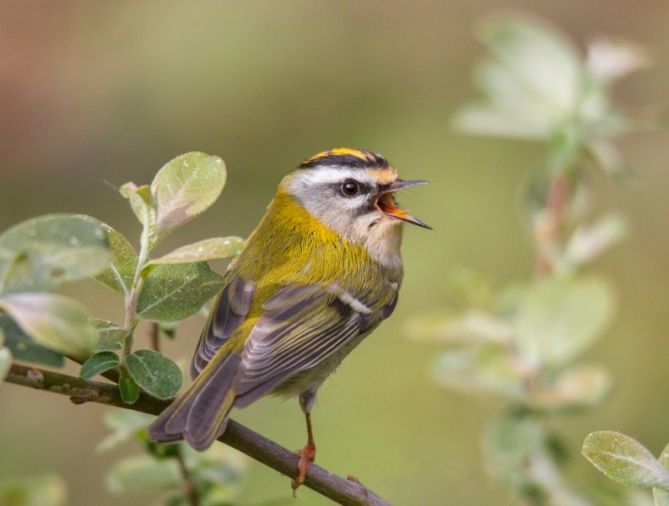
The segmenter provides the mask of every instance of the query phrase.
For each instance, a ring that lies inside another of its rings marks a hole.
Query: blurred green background
[[[482,52],[471,34],[477,19],[499,5],[493,0],[436,2],[338,1],[237,2],[227,1],[0,1],[0,7],[0,229],[31,216],[56,211],[84,212],[111,224],[132,238],[140,232],[124,201],[109,187],[129,180],[145,184],[162,164],[181,152],[200,150],[222,156],[228,164],[229,182],[217,206],[169,240],[161,249],[215,235],[247,235],[261,216],[280,178],[310,154],[335,146],[351,145],[384,153],[406,178],[428,178],[433,184],[403,195],[403,203],[436,230],[407,229],[404,247],[406,276],[400,303],[394,317],[353,353],[322,389],[314,416],[320,463],[340,475],[352,474],[395,504],[511,504],[504,491],[486,479],[479,451],[481,430],[499,413],[503,401],[465,396],[440,389],[428,378],[427,367],[438,348],[412,342],[404,333],[405,319],[420,312],[448,308],[452,301],[447,284],[449,273],[466,265],[503,282],[531,274],[534,255],[518,213],[517,196],[529,170],[541,163],[542,145],[461,136],[450,129],[450,120],[457,107],[474,96],[469,73]],[[587,357],[607,366],[617,381],[614,393],[602,407],[586,415],[561,418],[555,427],[568,437],[573,457],[569,473],[581,484],[599,484],[605,480],[577,454],[586,432],[612,428],[632,435],[657,452],[669,441],[666,358],[669,353],[669,227],[668,144],[664,133],[643,132],[625,140],[623,152],[644,181],[636,191],[622,190],[595,175],[599,206],[625,211],[632,225],[629,239],[595,267],[617,286],[619,311],[608,334]],[[68,485],[71,506],[145,504],[147,496],[114,496],[104,490],[104,474],[122,453],[98,455],[92,450],[105,432],[100,406],[75,407],[62,398],[6,385],[0,386],[0,478],[48,471],[62,473]],[[631,107],[666,103],[669,85],[667,1],[509,1],[506,5],[544,16],[581,42],[600,34],[637,40],[653,52],[655,67],[628,80],[618,89],[621,102]],[[235,418],[292,449],[302,446],[306,437],[298,402],[269,399],[235,414]],[[261,504],[290,497],[289,479],[252,462],[239,504]],[[91,283],[67,288],[87,303],[96,316],[117,320],[122,313],[119,301],[109,290]],[[195,317],[182,326],[178,340],[166,345],[171,357],[189,357],[203,321]],[[326,500],[303,488],[296,504],[327,504]]]

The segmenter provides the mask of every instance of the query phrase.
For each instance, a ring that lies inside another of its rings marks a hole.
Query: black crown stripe
[[[337,153],[337,149],[321,153],[310,158],[300,164],[299,168],[304,169],[313,168],[319,166],[339,166],[347,168],[387,168],[389,165],[388,161],[379,154],[372,153],[367,151],[357,150],[348,150],[344,153]]]

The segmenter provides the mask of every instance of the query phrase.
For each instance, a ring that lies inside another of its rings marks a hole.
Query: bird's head
[[[398,190],[428,182],[423,180],[405,181],[399,178],[396,170],[381,155],[356,149],[346,148],[337,148],[316,154],[302,163],[297,170],[286,177],[282,185],[283,189],[290,194],[312,214],[324,224],[352,240],[364,243],[370,240],[383,240],[384,237],[399,236],[400,225],[405,222],[429,229],[429,226],[399,207],[395,195]]]

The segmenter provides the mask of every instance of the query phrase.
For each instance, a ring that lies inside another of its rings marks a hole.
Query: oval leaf
[[[659,488],[653,488],[653,494],[654,502],[655,506],[669,506],[669,492]],[[658,460],[664,467],[664,468],[669,470],[669,444],[663,450]]]
[[[146,277],[138,302],[138,316],[144,320],[165,321],[177,321],[185,318],[197,312],[208,300],[222,289],[223,285],[222,278],[216,273],[212,271],[205,262],[171,265],[160,265],[151,270]]]
[[[669,492],[658,488],[652,488],[653,493],[654,505],[657,506],[669,506]]]
[[[528,402],[533,408],[547,410],[572,409],[597,405],[604,397],[612,385],[611,375],[601,367],[593,366],[576,366],[560,373],[553,383],[533,390],[529,397]]]
[[[158,460],[148,455],[138,455],[126,459],[116,465],[107,476],[107,487],[113,492],[119,493],[134,492],[145,490],[163,490],[178,486],[180,482],[180,476],[177,464],[174,459]]]
[[[30,362],[37,363],[53,367],[62,367],[64,364],[64,359],[61,354],[38,344],[25,333],[22,330],[10,317],[4,315],[0,317],[0,333],[4,334],[5,340],[4,344],[12,353],[15,359]]]
[[[135,249],[125,236],[118,232],[107,224],[99,223],[104,230],[110,245],[111,251],[111,264],[102,272],[95,277],[96,280],[117,291],[123,294],[128,294],[131,289],[138,259]]]
[[[105,320],[93,319],[91,321],[97,332],[97,341],[96,350],[101,351],[109,351],[122,349],[124,340],[128,333],[124,328],[112,322]]]
[[[120,359],[116,354],[110,351],[104,351],[95,354],[85,361],[81,368],[79,376],[84,379],[90,379],[95,376],[110,370],[120,365]]]
[[[100,442],[96,448],[100,452],[104,452],[115,448],[131,439],[135,439],[138,434],[145,430],[148,425],[153,421],[154,417],[148,414],[127,410],[113,410],[105,413],[103,420],[105,424],[112,432]]]
[[[478,34],[492,55],[479,65],[475,75],[477,86],[482,92],[484,100],[466,107],[456,116],[455,127],[472,134],[535,139],[548,138],[553,135],[556,128],[562,127],[564,120],[572,115],[581,96],[582,68],[577,48],[555,28],[526,16],[499,15],[486,18]]]
[[[138,399],[140,394],[140,390],[136,382],[130,377],[121,377],[118,384],[121,397],[123,401],[127,404],[134,404]]]
[[[134,182],[127,182],[119,188],[119,193],[125,198],[129,200],[132,210],[141,224],[145,227],[151,227],[155,221],[155,216],[153,208],[153,200],[150,188],[148,185],[137,186]]]
[[[599,337],[608,323],[613,313],[613,298],[609,285],[596,278],[566,279],[539,280],[528,287],[521,296],[514,318],[513,325],[516,330],[521,351],[533,362],[548,364],[564,364],[579,355]]]
[[[160,399],[168,399],[174,396],[178,392],[181,387],[182,381],[182,374],[177,364],[162,355],[158,352],[150,350],[139,350],[126,357],[126,366],[130,374],[137,384],[146,392]]]
[[[601,218],[593,224],[589,226],[582,225],[577,227],[568,243],[565,254],[568,262],[575,266],[579,266],[588,262],[600,255],[622,239],[625,235],[627,228],[625,220],[620,216],[611,212]]]
[[[214,203],[223,189],[226,179],[226,171],[224,161],[218,157],[199,152],[190,152],[177,157],[166,164],[156,175],[151,185],[151,191],[156,211],[156,233],[159,238],[163,238],[175,229],[202,213]]]
[[[613,480],[624,485],[648,487],[657,487],[665,489],[669,488],[669,473],[651,453],[642,445],[632,438],[621,433],[609,431],[599,431],[588,435],[583,443],[582,453],[597,469]]]
[[[62,282],[82,279],[96,274],[108,266],[110,253],[106,234],[95,220],[85,216],[68,214],[54,214],[34,218],[15,225],[0,236],[0,259],[11,259],[5,267],[4,291],[22,291],[49,290],[56,287]]]
[[[244,245],[244,239],[237,237],[229,237],[225,238],[212,238],[203,240],[177,249],[160,258],[151,261],[146,265],[182,264],[228,258],[233,257],[239,254]]]
[[[81,303],[60,295],[44,293],[24,293],[22,294],[8,294],[0,299],[0,307],[6,311],[27,334],[40,344],[68,356],[82,360],[86,360],[96,345],[96,331],[89,321],[86,309]]]

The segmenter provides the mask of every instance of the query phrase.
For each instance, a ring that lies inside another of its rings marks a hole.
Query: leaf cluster
[[[116,410],[107,413],[104,419],[105,423],[112,432],[98,445],[98,451],[105,452],[113,450],[125,444],[133,442],[144,452],[125,458],[112,468],[107,477],[107,486],[110,491],[119,494],[143,491],[150,491],[164,495],[164,503],[173,506],[188,504],[183,492],[185,472],[190,484],[194,487],[203,506],[218,506],[229,503],[238,491],[240,479],[246,468],[246,460],[234,450],[222,445],[215,445],[203,453],[195,452],[184,442],[159,445],[149,440],[147,428],[153,417],[136,412]]]
[[[582,355],[603,335],[614,315],[615,297],[609,282],[582,271],[625,236],[626,222],[617,212],[591,219],[592,195],[585,170],[598,165],[616,181],[629,181],[630,172],[613,142],[640,124],[620,112],[613,99],[613,86],[620,78],[648,65],[648,56],[637,45],[598,38],[583,51],[559,29],[542,20],[509,12],[487,17],[479,26],[478,36],[487,51],[487,57],[476,66],[474,78],[481,99],[458,112],[453,125],[464,133],[546,142],[548,150],[544,163],[536,167],[527,178],[522,209],[536,255],[535,276],[498,289],[481,276],[461,276],[454,288],[460,311],[421,316],[410,322],[407,331],[414,338],[439,343],[446,348],[432,364],[431,374],[437,384],[464,392],[494,394],[509,402],[507,413],[488,429],[484,444],[488,467],[524,504],[589,506],[594,499],[572,489],[561,470],[564,453],[558,436],[546,428],[546,417],[594,408],[605,398],[613,381],[604,367],[582,361]],[[612,501],[598,500],[597,504],[632,504],[620,494]]]
[[[194,151],[175,158],[159,170],[150,185],[124,184],[119,191],[128,201],[141,226],[138,249],[124,236],[109,225],[89,216],[70,214],[56,214],[37,217],[15,225],[0,235],[0,381],[5,377],[13,359],[57,367],[63,366],[65,357],[81,363],[80,376],[87,380],[103,374],[117,380],[122,399],[130,404],[137,400],[141,390],[159,399],[169,399],[175,396],[183,382],[181,369],[175,362],[154,349],[133,349],[135,330],[142,320],[157,325],[163,335],[174,336],[174,324],[194,314],[223,287],[223,278],[209,267],[208,261],[233,257],[240,252],[244,241],[237,237],[215,237],[180,247],[162,256],[152,257],[155,247],[176,230],[209,208],[218,199],[226,180],[225,166],[221,158]],[[92,278],[121,295],[125,316],[120,323],[93,318],[81,302],[54,292],[64,283]],[[225,459],[196,457],[180,446],[179,451],[193,469],[207,497],[216,495],[215,474],[228,473],[236,480]],[[114,489],[125,489],[125,475],[143,481],[146,474],[136,462],[134,468],[118,468],[111,482]],[[164,469],[174,470],[175,462],[151,463],[165,479]],[[151,446],[152,458],[164,451],[144,438],[147,447]],[[175,495],[170,504],[180,504]]]

